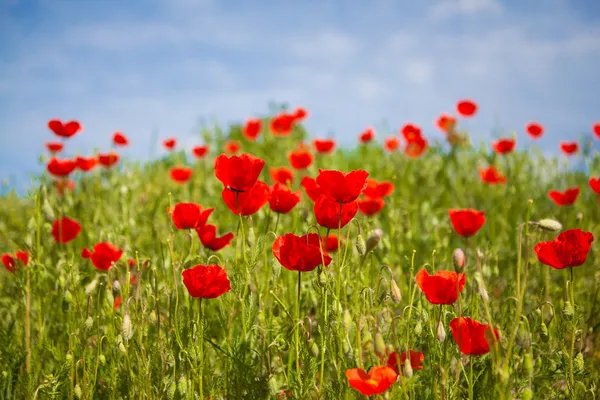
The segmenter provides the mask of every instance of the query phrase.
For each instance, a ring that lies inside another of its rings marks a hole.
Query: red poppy
[[[241,144],[239,141],[235,140],[229,140],[225,143],[224,147],[224,151],[227,153],[234,155],[238,153],[241,148]]]
[[[57,153],[62,151],[64,146],[63,145],[62,143],[58,142],[46,142],[46,144],[45,144],[48,151],[52,153]]]
[[[213,299],[219,297],[230,290],[231,288],[230,282],[224,269],[217,265],[211,265],[207,266],[203,265],[197,265],[192,268],[182,271],[183,282],[191,296],[195,298],[202,298]]]
[[[578,143],[576,142],[568,142],[562,141],[560,144],[561,151],[566,155],[572,155],[577,153],[579,149]]]
[[[29,261],[30,254],[28,251],[24,250],[19,250],[15,252],[15,257],[20,260],[21,260],[24,266],[27,266]]]
[[[304,145],[300,144],[294,149],[289,153],[288,158],[291,166],[295,169],[306,169],[312,164],[313,160],[313,156],[308,147]]]
[[[250,190],[242,192],[236,192],[226,188],[223,189],[222,193],[222,197],[225,203],[232,212],[237,215],[241,213],[241,215],[251,215],[259,211],[269,200],[270,194],[270,190],[267,184],[261,181],[257,181],[253,187]]]
[[[556,190],[552,190],[548,192],[549,198],[554,201],[556,205],[560,206],[564,206],[571,205],[576,201],[579,195],[580,191],[580,187],[575,187],[564,190],[566,191],[562,192]]]
[[[301,236],[297,236],[289,232],[288,234],[278,237],[273,244],[272,249],[273,254],[282,266],[289,270],[295,271],[306,272],[312,271],[319,265],[328,266],[332,260],[330,256],[325,252],[321,253],[319,238],[318,234],[310,234]]]
[[[335,234],[331,234],[326,237],[322,237],[321,239],[323,248],[326,252],[336,252],[338,249],[339,245],[343,245],[343,241],[338,242],[338,238]]]
[[[421,365],[424,360],[424,354],[420,352],[416,351],[410,350],[410,358],[411,368],[414,370],[422,370],[423,366]],[[398,368],[398,355],[396,352],[392,352],[389,356],[387,362],[387,366],[391,368],[398,374],[400,370]],[[399,355],[400,361],[401,366],[403,366],[407,358],[407,352],[404,352]]]
[[[256,182],[264,166],[265,162],[261,159],[249,154],[243,154],[239,156],[229,156],[222,154],[216,158],[214,168],[216,177],[221,181],[226,188],[232,191],[244,192],[252,188]]]
[[[318,224],[329,229],[337,229],[346,226],[355,216],[358,210],[358,205],[356,201],[348,203],[339,203],[331,199],[327,196],[323,194],[315,201],[314,208],[314,213]]]
[[[326,154],[330,153],[334,150],[336,142],[332,139],[313,139],[313,144],[318,154]]]
[[[330,197],[331,199],[341,203],[349,203],[355,201],[362,192],[366,186],[366,180],[369,174],[363,170],[356,170],[346,173],[335,170],[325,170],[319,169],[319,174],[316,179],[317,184],[320,186],[322,193]]]
[[[359,141],[364,144],[371,142],[374,139],[375,133],[373,128],[369,128],[359,135]]]
[[[61,179],[56,181],[56,185],[57,193],[60,197],[64,194],[65,190],[69,190],[71,191],[73,190],[75,186],[75,182],[71,180]]]
[[[206,223],[210,215],[214,210],[213,208],[205,209],[200,204],[192,203],[177,203],[175,206],[171,214],[172,221],[178,229],[194,229],[203,227]]]
[[[176,166],[178,167],[172,167],[169,172],[171,178],[174,182],[182,184],[187,182],[191,178],[193,173],[193,169],[188,167],[180,166]]]
[[[98,163],[104,167],[109,168],[115,165],[119,160],[119,155],[113,152],[109,153],[103,154],[98,153]]]
[[[504,138],[506,139],[501,139],[497,141],[492,144],[492,147],[496,153],[503,155],[503,154],[507,154],[513,151],[515,147],[516,144],[516,140],[512,139],[508,139]]]
[[[293,174],[292,170],[286,167],[280,167],[278,168],[270,168],[269,171],[271,178],[274,183],[279,183],[287,185],[293,183]]]
[[[486,219],[483,211],[479,211],[472,209],[450,209],[448,212],[454,230],[460,235],[466,237],[476,234],[483,225]]]
[[[85,248],[82,251],[81,256],[86,259],[90,258],[95,268],[106,271],[121,258],[123,251],[110,242],[101,242],[94,245],[93,252]]]
[[[79,157],[79,155],[76,159],[76,165],[79,170],[86,172],[88,172],[95,168],[98,163],[98,159],[94,157]]]
[[[365,215],[370,216],[377,214],[381,211],[385,204],[384,200],[381,198],[374,198],[366,197],[358,200],[358,206],[361,213]]]
[[[174,150],[176,146],[176,142],[177,142],[175,138],[167,138],[169,139],[165,139],[162,143],[166,150],[171,151],[173,151]]]
[[[10,273],[14,273],[15,271],[15,260],[12,255],[6,253],[1,256],[1,260],[4,266]]]
[[[59,120],[55,119],[48,122],[48,126],[51,131],[58,136],[68,138],[74,135],[82,129],[81,124],[77,121],[72,121],[65,123]]]
[[[209,150],[209,149],[208,145],[204,145],[202,146],[197,146],[193,147],[192,152],[196,158],[202,159],[203,158],[208,154]]]
[[[531,122],[526,125],[526,131],[531,138],[536,139],[542,136],[544,132],[544,127],[540,124],[537,122]]]
[[[218,251],[225,247],[229,245],[234,236],[232,232],[230,232],[220,237],[217,237],[217,226],[210,224],[206,224],[201,228],[197,228],[196,232],[204,247],[208,248],[213,251]]]
[[[66,217],[61,217],[63,218],[54,221],[51,232],[53,237],[56,242],[65,244],[70,242],[76,238],[79,234],[81,230],[81,226],[76,220]]]
[[[129,267],[130,268],[134,268],[136,264],[136,260],[132,258],[131,258],[129,259],[128,259],[127,263]]]
[[[391,195],[394,191],[394,185],[392,182],[386,181],[379,182],[373,179],[367,179],[365,189],[363,190],[363,194],[368,197],[375,198],[382,198]]]
[[[301,195],[301,191],[293,192],[288,186],[281,184],[277,183],[271,188],[271,192],[269,202],[271,210],[277,213],[281,213],[285,214],[291,211],[300,201]]]
[[[454,130],[456,123],[456,118],[451,115],[442,113],[435,122],[435,124],[442,132],[447,133],[454,131]]]
[[[498,341],[499,337],[499,334],[497,330],[493,329],[488,325],[479,322],[470,318],[454,318],[450,323],[450,328],[461,352],[466,355],[481,355],[490,352],[487,336],[491,336],[492,332]]]
[[[596,178],[591,177],[589,180],[589,185],[592,190],[597,194],[600,195],[600,177]]]
[[[482,182],[487,183],[492,185],[495,184],[501,184],[506,183],[507,179],[506,177],[498,172],[494,166],[489,166],[487,169],[479,168],[480,178]]]
[[[562,269],[570,267],[576,267],[582,265],[586,260],[594,238],[592,233],[583,231],[578,228],[562,232],[558,237],[551,241],[538,243],[534,248],[538,259],[541,263],[552,267],[556,269]]]
[[[287,136],[291,134],[295,120],[296,120],[295,115],[286,113],[282,113],[271,120],[270,127],[271,131],[274,136]]]
[[[52,157],[49,161],[47,165],[47,169],[49,173],[55,176],[60,177],[65,177],[69,175],[77,166],[76,162],[70,159],[57,159],[56,157]]]
[[[400,131],[405,140],[408,142],[422,136],[420,127],[416,125],[411,123],[408,123],[404,125]]]
[[[314,178],[306,176],[302,178],[301,185],[304,189],[306,194],[313,202],[317,200],[322,193],[321,189]]]
[[[243,128],[242,132],[243,134],[248,140],[255,141],[259,135],[260,135],[262,126],[261,125],[261,120],[259,119],[250,119],[248,120],[247,120]]]
[[[476,103],[470,100],[462,100],[457,103],[457,113],[463,117],[472,117],[477,111],[478,107]]]
[[[384,140],[384,146],[387,151],[392,152],[396,151],[399,147],[400,146],[400,142],[398,138],[394,136],[390,136]]]
[[[396,382],[398,375],[393,369],[387,366],[375,366],[370,369],[368,373],[361,369],[356,368],[346,370],[346,376],[350,386],[366,396],[371,396],[383,393],[389,389],[392,384]]]
[[[458,274],[453,271],[437,271],[434,276],[429,275],[426,269],[421,269],[416,276],[416,281],[430,303],[435,304],[453,304],[457,299],[459,294],[465,286],[466,280],[465,274]]]
[[[123,133],[119,132],[115,132],[113,135],[113,143],[118,146],[125,146],[129,145],[129,141],[125,135]]]
[[[308,115],[308,113],[305,108],[299,107],[297,107],[293,115],[294,119],[297,121],[301,121],[305,119]]]
[[[596,122],[595,124],[594,122],[592,129],[596,137],[600,138],[600,122]]]
[[[114,298],[114,301],[113,305],[114,309],[119,309],[122,304],[122,296],[118,296]]]

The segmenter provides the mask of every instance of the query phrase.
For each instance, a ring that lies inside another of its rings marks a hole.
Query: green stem
[[[203,391],[203,377],[204,355],[204,350],[203,352],[204,344],[204,304],[201,297],[199,300],[199,311],[197,319],[197,326],[199,330],[198,336],[199,340],[199,376],[199,387],[200,399],[204,398]]]
[[[295,333],[296,358],[296,362],[298,381],[300,381],[301,372],[300,369],[300,361],[299,340],[300,318],[300,313],[301,279],[302,275],[301,271],[298,271],[298,275],[297,298],[297,317]]]

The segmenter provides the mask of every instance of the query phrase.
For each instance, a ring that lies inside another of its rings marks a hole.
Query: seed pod
[[[463,271],[465,262],[465,255],[462,249],[458,248],[454,250],[452,257],[454,268],[457,273],[461,273]]]
[[[541,324],[540,331],[540,337],[543,342],[548,342],[549,338],[549,333],[546,325],[543,321]]]
[[[77,399],[81,399],[83,397],[83,393],[81,388],[79,384],[76,384],[74,388],[74,394]]]
[[[572,305],[569,301],[566,301],[564,307],[562,311],[563,313],[564,318],[567,320],[571,320],[574,314],[574,309]]]
[[[402,297],[401,292],[395,280],[392,277],[390,284],[390,294],[393,302],[397,304],[401,303]]]
[[[364,256],[366,253],[366,243],[362,235],[359,234],[356,239],[356,247],[357,251],[360,256]]]
[[[554,315],[554,310],[550,303],[546,303],[541,306],[541,313],[542,319],[546,325],[548,325],[552,322]]]
[[[90,316],[88,316],[85,322],[85,326],[88,330],[92,328],[93,326],[93,318]]]
[[[372,231],[371,231],[367,239],[366,244],[366,249],[365,254],[369,252],[375,248],[381,240],[383,235],[383,231],[378,228]]]
[[[440,342],[444,342],[446,338],[446,334],[442,320],[438,321],[437,332],[437,338]]]
[[[551,219],[542,219],[537,222],[537,226],[543,230],[551,232],[558,232],[563,229],[562,228],[562,224],[559,222],[555,220]]]
[[[404,363],[404,376],[408,378],[411,378],[413,375],[413,371],[411,363],[410,357],[407,357]]]
[[[375,353],[378,357],[382,358],[385,356],[386,350],[386,345],[382,335],[380,332],[377,332],[375,336],[375,343],[374,347]]]
[[[580,373],[584,371],[584,362],[583,353],[581,352],[575,357],[574,364],[574,369],[575,373]]]

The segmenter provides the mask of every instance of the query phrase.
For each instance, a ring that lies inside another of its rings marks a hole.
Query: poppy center
[[[379,383],[376,380],[372,379],[368,379],[364,381],[366,385],[367,385],[373,388],[377,387]]]

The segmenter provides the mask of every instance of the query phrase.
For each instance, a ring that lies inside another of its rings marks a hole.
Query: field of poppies
[[[175,137],[161,141],[168,153],[164,158],[143,164],[119,157],[121,147],[137,145],[124,133],[106,134],[106,152],[81,155],[70,151],[69,137],[87,134],[79,121],[49,120],[45,171],[25,197],[9,194],[0,199],[0,251],[4,268],[0,275],[0,399],[353,399],[368,396],[383,399],[596,399],[600,394],[600,260],[597,247],[600,222],[600,160],[591,145],[600,138],[600,123],[592,124],[587,138],[568,137],[554,144],[557,156],[546,157],[538,147],[553,140],[536,121],[485,144],[474,145],[464,127],[477,116],[478,104],[469,100],[458,101],[453,114],[443,114],[424,128],[408,123],[394,132],[356,131],[356,146],[342,149],[333,139],[311,137],[302,124],[309,112],[300,107],[224,129],[217,126],[203,129],[194,148],[182,148]]]

